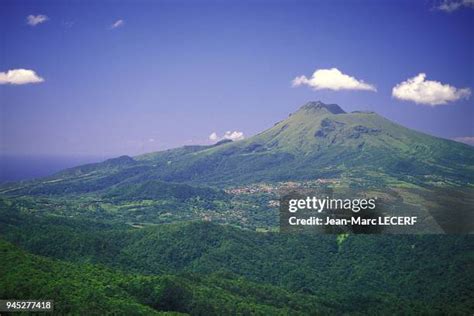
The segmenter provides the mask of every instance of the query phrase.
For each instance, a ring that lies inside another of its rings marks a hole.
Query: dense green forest
[[[2,244],[3,269],[1,280],[4,297],[54,297],[59,302],[58,311],[115,310],[149,313],[150,309],[197,314],[219,314],[240,313],[263,314],[337,314],[396,313],[467,314],[474,309],[474,239],[470,235],[448,236],[422,235],[390,236],[350,236],[344,239],[331,235],[322,236],[298,234],[262,233],[203,222],[178,223],[136,228],[125,225],[25,213],[10,207],[2,207],[1,214],[1,236],[24,251],[6,243]]]
[[[55,298],[55,314],[96,315],[112,314],[129,315],[167,315],[182,314],[205,315],[249,314],[264,315],[307,314],[309,310],[314,313],[331,313],[332,308],[321,303],[319,298],[308,294],[292,294],[284,289],[269,285],[263,285],[236,277],[213,275],[204,276],[190,273],[185,274],[152,276],[126,273],[110,269],[100,265],[86,264],[75,264],[28,254],[9,243],[0,239],[0,253],[4,264],[0,266],[0,297],[9,298],[23,298],[48,299]]]

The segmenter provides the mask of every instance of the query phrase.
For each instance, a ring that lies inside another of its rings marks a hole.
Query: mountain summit
[[[302,106],[298,111],[301,111],[307,113],[325,111],[323,112],[328,112],[332,114],[341,114],[346,113],[339,105],[335,104],[324,104],[323,102],[319,101],[311,101]]]

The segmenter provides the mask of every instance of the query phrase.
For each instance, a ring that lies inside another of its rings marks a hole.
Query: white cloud
[[[214,141],[216,141],[218,138],[217,133],[215,132],[211,133],[209,136],[209,140]]]
[[[225,139],[229,139],[235,141],[244,139],[244,133],[239,131],[228,131],[224,134],[223,138]]]
[[[406,101],[412,101],[419,104],[426,104],[432,106],[445,104],[464,98],[468,99],[472,91],[468,88],[459,89],[448,84],[442,84],[442,82],[426,80],[426,73],[421,73],[398,84],[392,89],[392,96],[398,99]]]
[[[292,86],[295,87],[303,85],[307,85],[315,90],[329,89],[330,90],[359,90],[376,91],[375,86],[364,82],[355,78],[345,74],[336,68],[332,68],[330,69],[319,69],[314,72],[310,79],[303,75],[295,78],[292,82]]]
[[[37,75],[35,71],[31,70],[23,69],[13,69],[6,72],[0,72],[0,84],[7,84],[20,85],[32,83],[39,83],[44,81],[44,79]]]
[[[465,143],[469,145],[473,145],[474,147],[474,136],[468,136],[464,137],[457,137],[452,139],[459,142]]]
[[[124,25],[125,21],[124,23],[124,20],[120,19],[116,21],[110,26],[110,29],[115,29],[120,27]]]
[[[474,0],[444,0],[441,4],[435,7],[435,9],[436,9],[450,13],[459,9],[463,7],[472,8],[474,8]]]
[[[226,131],[222,137],[219,137],[217,133],[215,132],[214,132],[209,135],[209,140],[213,141],[213,142],[222,140],[226,139],[234,141],[236,141],[244,139],[244,133],[239,131]]]
[[[40,14],[38,15],[29,15],[27,18],[27,24],[31,26],[35,26],[42,23],[43,23],[50,19],[45,15]]]

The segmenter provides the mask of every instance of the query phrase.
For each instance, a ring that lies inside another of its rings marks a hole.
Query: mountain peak
[[[320,101],[310,101],[304,105],[298,110],[301,111],[305,111],[303,112],[312,111],[317,111],[324,110],[329,112],[333,114],[342,114],[346,113],[339,105],[335,104],[326,104]]]
[[[129,156],[125,155],[122,155],[122,156],[115,158],[107,159],[107,160],[103,162],[108,165],[117,165],[115,166],[123,165],[132,164],[136,161],[134,159]]]

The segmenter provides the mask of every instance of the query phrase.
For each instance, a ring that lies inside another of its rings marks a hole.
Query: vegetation
[[[474,309],[474,235],[323,235],[278,233],[278,196],[286,188],[323,189],[345,196],[361,193],[381,198],[384,211],[418,215],[424,222],[420,232],[472,232],[472,206],[474,202],[474,149],[466,145],[425,135],[397,125],[373,113],[346,113],[337,106],[314,102],[306,105],[288,118],[254,137],[238,142],[224,141],[211,146],[188,146],[132,158],[124,156],[63,171],[47,178],[0,186],[0,298],[16,298],[55,299],[57,314],[146,314],[179,313],[197,315],[208,315],[421,314],[449,314],[470,315]]]
[[[204,222],[173,224],[134,228],[130,226],[49,216],[25,214],[9,207],[1,212],[1,234],[5,239],[35,254],[56,259],[43,259],[42,272],[38,274],[23,257],[16,262],[6,256],[1,281],[10,285],[4,297],[37,297],[37,282],[56,285],[59,292],[45,292],[45,298],[50,293],[61,302],[86,302],[85,298],[91,291],[99,293],[98,299],[92,299],[91,304],[113,305],[113,297],[120,301],[116,308],[138,308],[135,304],[147,306],[159,311],[168,310],[195,314],[206,313],[226,314],[235,312],[237,308],[256,314],[300,313],[304,314],[325,313],[411,313],[468,314],[474,307],[473,293],[474,275],[474,238],[469,235],[450,236],[422,235],[347,236],[268,233],[260,233]],[[78,269],[70,283],[79,282],[78,286],[68,285],[66,277],[71,273],[55,271],[54,265],[61,265],[57,270]],[[171,284],[168,290],[172,293],[166,300],[156,288],[161,289],[165,280]],[[23,269],[29,275],[42,275],[41,281],[21,277]],[[61,288],[74,290],[61,294]],[[23,254],[28,258],[40,258]],[[132,296],[144,292],[143,296]]]
[[[285,315],[289,313],[296,315],[305,314],[309,311],[327,314],[332,309],[322,305],[317,297],[305,294],[292,294],[283,289],[268,285],[262,285],[239,278],[232,278],[215,275],[203,276],[192,274],[149,276],[119,272],[99,265],[85,264],[74,264],[29,254],[0,239],[0,252],[3,262],[9,262],[0,267],[0,298],[16,298],[55,299],[55,314],[75,314],[98,315],[108,314],[131,315],[169,315],[182,314],[205,315],[247,314],[264,315]]]
[[[211,185],[228,186],[264,182],[340,177],[347,176],[359,176],[370,182],[383,185],[391,179],[418,185],[441,183],[453,185],[473,185],[474,169],[469,162],[474,160],[474,147],[427,135],[400,126],[374,113],[346,113],[336,105],[326,105],[320,102],[313,102],[304,106],[288,118],[256,136],[237,142],[225,142],[210,146],[190,146],[131,158],[124,156],[96,164],[92,164],[70,169],[48,178],[6,186],[2,191],[11,195],[50,195],[79,194],[107,191],[122,183],[142,184],[152,179],[169,182],[183,182],[195,185]]]

